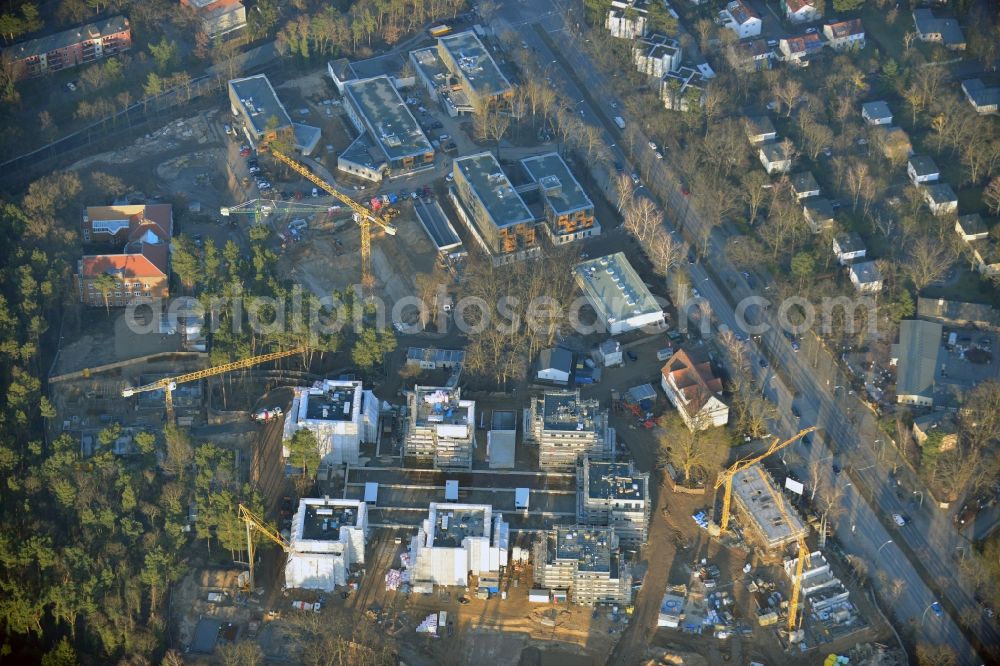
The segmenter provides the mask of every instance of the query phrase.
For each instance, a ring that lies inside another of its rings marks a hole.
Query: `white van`
[[[672,357],[673,353],[673,349],[668,347],[660,350],[656,353],[657,360],[662,361],[668,360]]]

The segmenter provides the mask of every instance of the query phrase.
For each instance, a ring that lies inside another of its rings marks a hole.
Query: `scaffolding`
[[[632,546],[641,545],[647,541],[651,502],[649,495],[649,474],[637,472],[632,464],[591,461],[585,458],[577,470],[578,478],[578,519],[581,524],[612,527],[621,543]]]
[[[437,469],[471,469],[472,457],[475,435],[475,401],[461,399],[460,388],[426,387],[416,386],[407,398],[410,417],[404,444],[404,456],[419,464],[430,464]]]
[[[607,411],[601,410],[598,401],[581,399],[579,390],[547,392],[531,401],[529,427],[525,428],[526,435],[539,446],[539,465],[542,469],[553,470],[575,471],[577,464],[585,457],[595,460],[612,460],[614,453],[615,430],[608,426]]]

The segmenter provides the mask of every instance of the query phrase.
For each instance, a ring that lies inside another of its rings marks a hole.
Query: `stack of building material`
[[[394,569],[389,569],[385,576],[386,591],[394,591],[398,589],[402,580],[401,571]]]
[[[699,511],[691,516],[701,529],[708,529],[708,523],[707,514],[703,511]]]
[[[425,633],[437,636],[438,620],[438,613],[434,612],[427,616],[416,628],[416,633]]]

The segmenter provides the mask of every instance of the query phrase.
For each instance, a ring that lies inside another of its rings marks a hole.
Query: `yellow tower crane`
[[[302,346],[292,349],[265,354],[222,365],[172,377],[164,378],[142,386],[122,389],[121,397],[130,397],[139,393],[164,389],[167,417],[167,422],[171,425],[174,421],[174,415],[172,393],[178,384],[194,381],[236,370],[248,368],[259,364],[289,356],[306,351],[307,347]]]
[[[724,486],[722,513],[719,523],[720,532],[725,532],[729,524],[733,478],[740,471],[746,469],[791,444],[807,434],[814,431],[817,427],[813,426],[802,430],[792,437],[782,442],[775,438],[767,450],[759,454],[738,461],[720,474],[714,486],[715,491]]]
[[[810,559],[810,553],[805,541],[804,532],[800,530],[796,536],[798,551],[795,574],[792,580],[792,593],[789,601],[788,620],[789,641],[797,628],[797,621],[801,588],[801,582],[804,566]],[[795,528],[785,508],[784,499],[767,477],[763,469],[758,466],[756,470],[770,492],[783,518],[791,533],[795,534]]]
[[[259,517],[244,505],[240,504],[238,508],[240,519],[245,523],[247,539],[249,568],[249,590],[251,594],[255,588],[255,549],[252,536],[253,529],[257,531],[279,546],[285,553],[293,553],[291,546],[275,529],[269,526]]]
[[[270,152],[275,158],[317,186],[324,190],[349,207],[354,213],[354,217],[361,230],[360,252],[361,258],[361,281],[366,290],[373,286],[374,282],[371,266],[371,228],[372,222],[382,229],[386,234],[395,235],[398,231],[389,224],[387,218],[376,214],[337,189],[333,185],[318,177],[298,161],[271,147]]]

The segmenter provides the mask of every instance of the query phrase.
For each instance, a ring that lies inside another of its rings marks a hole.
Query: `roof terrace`
[[[473,194],[477,197],[492,219],[494,225],[498,228],[533,222],[534,218],[521,197],[514,188],[492,153],[484,152],[454,160],[454,165],[471,187]]]
[[[302,539],[320,541],[328,540],[335,541],[340,538],[340,527],[345,526],[353,527],[358,525],[359,514],[355,506],[336,505],[331,502],[327,504],[306,503],[302,534]]]
[[[472,409],[472,401],[460,400],[460,388],[440,388],[416,386],[414,390],[416,407],[416,423],[421,426],[432,425],[470,425]]]
[[[434,524],[433,547],[460,548],[465,537],[483,537],[489,535],[487,524],[487,510],[483,507],[479,507],[452,505],[438,505],[434,514]]]

